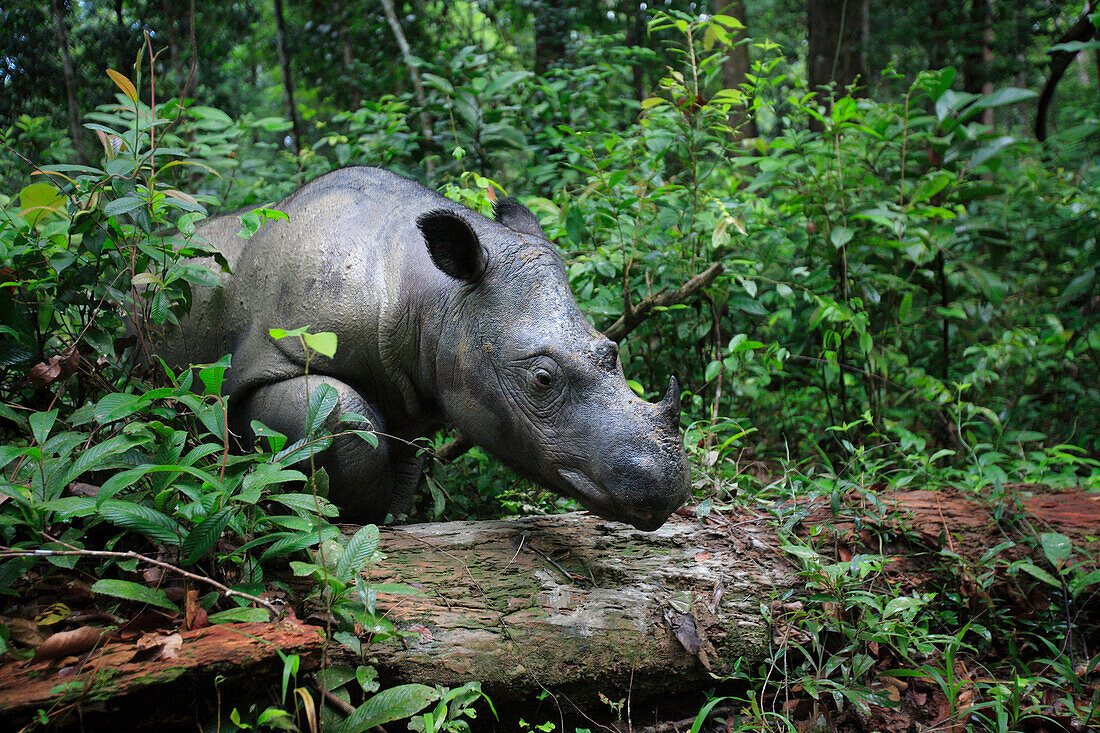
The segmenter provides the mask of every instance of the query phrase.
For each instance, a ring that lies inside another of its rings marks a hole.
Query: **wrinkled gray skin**
[[[297,339],[272,340],[267,330],[308,325],[312,332],[335,331],[339,344],[335,358],[315,357],[310,366],[310,385],[327,381],[341,397],[328,427],[337,431],[336,414],[359,412],[383,435],[376,449],[354,436],[341,437],[317,459],[330,475],[330,496],[347,520],[374,521],[409,510],[423,462],[406,442],[429,434],[445,420],[514,468],[601,515],[650,531],[659,527],[688,496],[689,469],[679,432],[679,394],[674,378],[662,404],[645,403],[627,386],[615,344],[593,330],[572,298],[561,258],[527,208],[511,201],[498,205],[494,222],[384,169],[357,167],[335,171],[308,184],[274,207],[289,214],[289,221],[270,222],[248,241],[237,236],[240,221],[233,215],[212,219],[199,233],[225,254],[233,275],[223,275],[223,288],[197,288],[190,316],[158,352],[174,367],[210,362],[231,353],[224,389],[229,398],[230,428],[251,445],[251,419],[296,438],[302,437],[307,409],[303,354]]]

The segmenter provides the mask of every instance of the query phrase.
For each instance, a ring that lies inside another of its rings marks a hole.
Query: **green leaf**
[[[179,613],[179,608],[169,600],[163,591],[125,580],[109,579],[102,579],[92,585],[91,590],[97,593],[155,606]]]
[[[58,415],[57,409],[46,412],[37,412],[30,415],[28,419],[36,445],[43,446],[47,440]]]
[[[1052,565],[1059,569],[1070,556],[1072,552],[1072,544],[1070,539],[1066,536],[1059,533],[1048,532],[1040,534],[1040,542],[1045,555]]]
[[[154,540],[177,546],[183,533],[181,527],[171,518],[149,507],[133,503],[114,500],[108,500],[99,507],[99,514],[111,523],[121,527],[139,532]]]
[[[27,449],[21,447],[9,445],[0,445],[0,469],[2,469],[18,457],[22,456],[26,453]]]
[[[330,358],[334,358],[337,347],[337,337],[335,333],[331,332],[321,332],[319,333],[304,333],[303,337],[307,346],[316,352]]]
[[[344,582],[350,582],[375,553],[379,543],[379,529],[374,525],[365,525],[355,533],[349,541],[336,565],[335,574],[337,578]]]
[[[905,321],[911,310],[913,300],[913,296],[911,292],[906,292],[902,299],[899,309],[899,321]]]
[[[226,355],[222,359],[199,370],[199,376],[204,385],[205,389],[204,394],[209,395],[220,395],[226,369],[230,366],[231,355]]]
[[[141,396],[125,393],[111,393],[104,396],[96,405],[93,413],[97,422],[103,425],[127,417],[143,408],[145,403]]]
[[[311,547],[319,542],[318,534],[312,531],[305,533],[296,533],[279,539],[267,548],[260,557],[260,561],[264,562],[272,558],[300,551]]]
[[[135,196],[123,196],[123,197],[110,201],[103,207],[104,214],[110,217],[118,216],[122,214],[131,212],[144,206],[146,202]]]
[[[32,227],[50,213],[64,214],[66,207],[66,198],[57,187],[47,183],[33,183],[23,188],[19,194],[21,209],[20,213]]]
[[[1062,588],[1061,583],[1049,573],[1031,563],[1019,563],[1018,567],[1039,580],[1056,588]]]
[[[269,329],[269,335],[275,340],[279,340],[288,337],[302,336],[308,332],[308,326],[303,326],[289,331],[281,328],[275,328]]]
[[[439,698],[440,694],[435,688],[420,684],[405,684],[383,690],[361,705],[336,728],[338,733],[360,733],[373,727],[414,715]]]
[[[830,240],[835,249],[839,249],[852,240],[854,233],[849,227],[843,226],[836,226],[830,232]]]
[[[334,387],[326,382],[321,382],[312,388],[309,401],[307,429],[307,435],[311,437],[317,436],[325,421],[336,407],[339,401],[339,395]]]
[[[973,106],[974,109],[982,109],[993,108],[1007,105],[1029,100],[1038,97],[1037,93],[1031,90],[1021,88],[1009,87],[1005,87],[995,91],[978,99]]]
[[[185,566],[195,563],[211,549],[220,537],[236,510],[235,506],[229,505],[206,517],[191,529],[181,544],[181,561]]]
[[[1100,49],[1100,40],[1092,40],[1088,41],[1073,41],[1055,44],[1048,48],[1048,52],[1062,51],[1076,54],[1083,51]]]
[[[66,473],[61,483],[66,486],[86,471],[99,469],[103,461],[110,456],[120,453],[134,446],[136,442],[128,436],[119,434],[114,436],[103,442],[93,446],[81,454]]]

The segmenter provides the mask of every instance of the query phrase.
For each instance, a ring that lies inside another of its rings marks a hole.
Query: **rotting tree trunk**
[[[736,669],[757,666],[767,656],[772,639],[760,605],[798,585],[798,577],[776,549],[774,535],[763,523],[749,522],[732,529],[675,517],[652,534],[584,514],[569,514],[508,520],[414,525],[382,531],[386,560],[372,568],[371,582],[407,583],[424,590],[419,596],[379,595],[379,607],[398,628],[418,633],[401,644],[374,644],[368,652],[386,680],[455,686],[478,679],[494,700],[527,699],[547,688],[582,706],[599,692],[644,697],[694,689]],[[674,593],[690,602],[690,610],[671,606]]]

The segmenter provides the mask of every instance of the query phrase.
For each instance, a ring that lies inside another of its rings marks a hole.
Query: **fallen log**
[[[117,634],[101,633],[101,640],[90,653],[54,659],[48,658],[0,664],[0,730],[20,730],[45,716],[54,729],[105,730],[139,730],[179,726],[215,717],[213,710],[223,700],[236,702],[247,689],[258,696],[263,694],[262,684],[280,677],[284,665],[279,653],[299,655],[301,672],[319,667],[325,643],[322,631],[290,620],[278,623],[242,623],[218,625],[172,634],[148,634],[119,639]]]
[[[370,646],[369,654],[386,680],[455,686],[476,679],[494,700],[530,699],[543,690],[558,691],[580,706],[595,699],[600,692],[614,699],[693,689],[740,669],[754,668],[770,654],[771,634],[760,607],[799,585],[798,577],[777,550],[773,532],[762,522],[750,520],[736,527],[709,525],[676,516],[657,532],[647,533],[583,513],[506,520],[413,525],[383,530],[382,546],[388,558],[371,569],[371,583],[407,583],[422,591],[414,596],[380,594],[378,606],[399,629],[416,633],[401,644],[383,643]]]

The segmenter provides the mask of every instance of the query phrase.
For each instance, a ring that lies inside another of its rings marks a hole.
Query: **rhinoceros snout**
[[[676,430],[676,440],[645,444],[629,443],[608,462],[605,482],[618,517],[642,530],[651,531],[661,526],[688,498],[690,486],[690,468]]]

